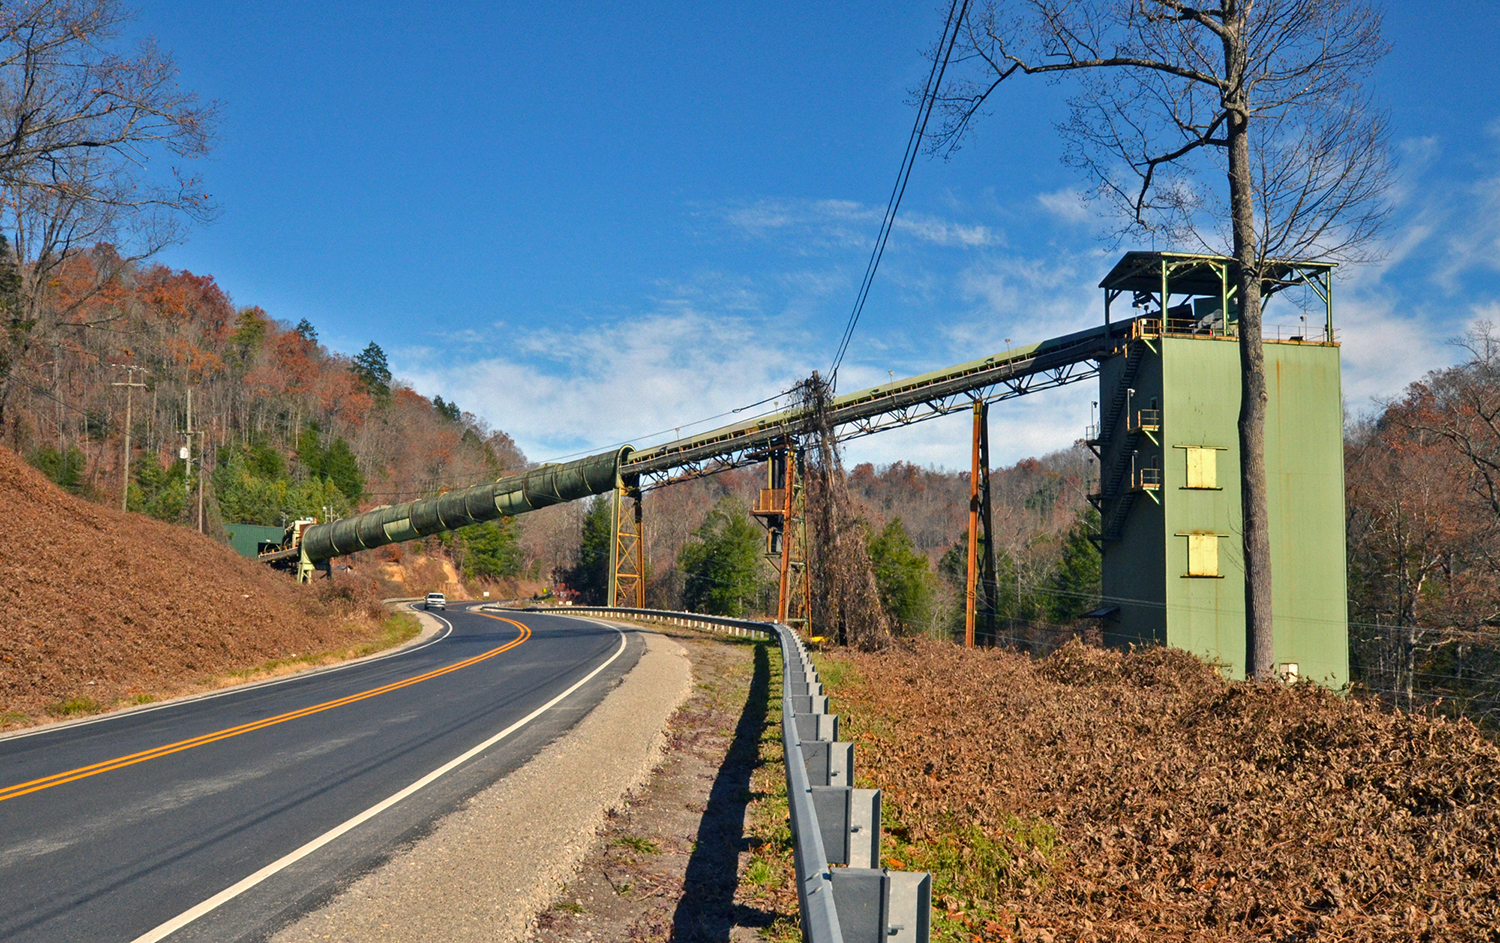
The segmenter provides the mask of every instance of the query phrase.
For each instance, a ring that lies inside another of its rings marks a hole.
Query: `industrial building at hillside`
[[[1114,645],[1163,644],[1194,652],[1233,678],[1245,677],[1246,645],[1238,420],[1242,363],[1227,259],[1166,253],[1128,253],[1103,281],[1107,309],[1124,294],[1147,314],[1136,317],[1124,351],[1100,364],[1100,420],[1088,439],[1100,459],[1100,489],[1093,499],[1100,512],[1104,607],[1100,611],[1106,643]],[[1267,327],[1264,348],[1269,398],[1265,429],[1272,563],[1275,660],[1279,673],[1341,688],[1349,679],[1340,358],[1332,320],[1329,265],[1292,263],[1278,266],[1266,297],[1292,287],[1314,295],[1320,317],[1278,331]]]

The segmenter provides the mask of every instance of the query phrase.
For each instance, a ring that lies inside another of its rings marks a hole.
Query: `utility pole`
[[[127,391],[127,408],[124,431],[121,510],[127,511],[129,471],[131,448],[131,416],[132,392],[134,388],[146,388],[146,384],[135,381],[136,372],[145,372],[143,367],[128,365],[123,367],[127,372],[127,381],[111,383],[116,387],[125,387]]]
[[[187,443],[181,453],[186,462],[184,482],[185,486],[185,496],[191,497],[193,482],[193,436],[199,436],[199,453],[197,483],[198,490],[197,511],[197,530],[203,533],[203,462],[201,437],[203,432],[193,430],[192,405],[192,391],[190,387],[186,392],[187,404],[187,421],[184,435]]]

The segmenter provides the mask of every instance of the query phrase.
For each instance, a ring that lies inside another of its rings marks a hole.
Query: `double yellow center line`
[[[371,698],[445,675],[479,663],[523,644],[532,635],[529,628],[517,621],[480,612],[476,614],[508,623],[520,630],[520,636],[505,644],[454,664],[359,693],[155,748],[63,772],[0,789],[0,801],[6,800],[222,740]]]

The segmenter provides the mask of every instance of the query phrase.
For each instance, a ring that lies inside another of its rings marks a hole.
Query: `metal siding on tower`
[[[1273,605],[1276,664],[1297,663],[1299,676],[1336,688],[1348,682],[1347,605],[1341,378],[1338,347],[1285,343],[1266,345],[1269,398],[1266,425],[1266,454],[1269,483],[1270,531],[1273,559]]]
[[[1166,567],[1166,643],[1190,651],[1234,677],[1244,677],[1244,589],[1237,425],[1239,402],[1239,365],[1237,341],[1220,339],[1165,337],[1160,339],[1163,369],[1163,446],[1179,455],[1190,447],[1213,449],[1216,488],[1190,487],[1185,459],[1172,460],[1162,491],[1168,552]],[[1215,547],[1217,578],[1190,577],[1188,533],[1226,534]]]

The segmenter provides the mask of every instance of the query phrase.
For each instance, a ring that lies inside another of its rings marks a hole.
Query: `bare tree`
[[[148,42],[123,53],[112,51],[130,14],[115,0],[24,0],[0,7],[0,227],[10,231],[23,285],[0,343],[0,429],[16,373],[32,341],[34,331],[49,315],[68,316],[49,309],[52,272],[73,253],[103,243],[125,246],[116,256],[122,266],[146,258],[178,238],[184,220],[209,218],[215,210],[199,179],[169,162],[203,156],[211,145],[216,108],[177,86],[174,60]],[[121,269],[101,270],[100,287],[113,279]],[[89,293],[70,292],[75,305]]]
[[[1080,85],[1068,120],[1058,126],[1067,143],[1065,159],[1092,178],[1092,194],[1122,213],[1116,237],[1138,232],[1229,257],[1239,306],[1242,390],[1238,429],[1242,466],[1247,655],[1250,674],[1264,678],[1273,674],[1271,571],[1263,433],[1267,394],[1261,334],[1261,298],[1274,284],[1273,260],[1349,261],[1360,258],[1386,217],[1390,162],[1384,114],[1374,108],[1361,87],[1363,78],[1385,52],[1379,8],[1364,0],[995,0],[962,18],[957,76],[937,92],[945,120],[932,147],[945,154],[957,148],[1005,81],[1019,75],[1075,73]]]
[[[863,524],[854,511],[836,435],[829,420],[832,386],[815,372],[795,387],[795,395],[804,414],[803,431],[807,448],[805,483],[809,538],[808,557],[813,597],[810,601],[814,623],[830,633],[839,645],[852,645],[864,650],[877,650],[889,642],[891,635],[890,619],[880,599]]]

